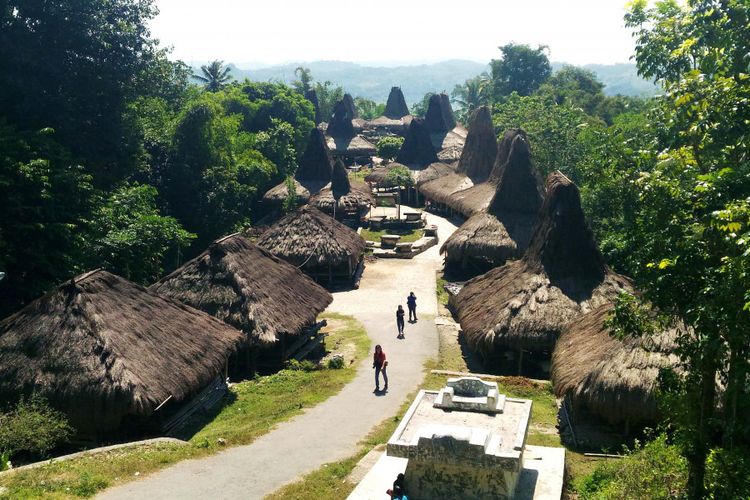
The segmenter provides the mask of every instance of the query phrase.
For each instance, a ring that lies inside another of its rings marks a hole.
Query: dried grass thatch
[[[313,89],[311,89],[306,91],[304,95],[306,99],[307,99],[313,104],[314,110],[314,119],[316,126],[324,120],[321,114],[320,108],[319,101],[316,91]]]
[[[162,403],[171,397],[177,403],[191,397],[222,373],[227,359],[242,339],[242,333],[207,314],[102,270],[97,270],[79,276],[63,284],[0,323],[0,400],[10,401],[35,392],[43,396],[68,416],[72,425],[85,435],[92,436],[117,429],[125,416],[148,417]]]
[[[334,156],[366,157],[370,157],[377,154],[377,147],[361,136],[355,136],[350,138],[334,137],[329,138],[328,145]]]
[[[408,129],[404,142],[397,156],[396,161],[402,164],[408,165],[425,166],[438,161],[438,157],[430,139],[430,135],[422,121],[418,119],[413,119]]]
[[[298,201],[303,204],[308,202],[312,194],[316,193],[330,183],[333,167],[333,159],[324,134],[318,127],[311,129],[306,148],[300,160],[293,182]],[[280,205],[287,198],[288,190],[286,183],[282,182],[266,192],[263,197],[263,203],[272,206]]]
[[[551,372],[555,393],[559,397],[569,396],[575,410],[582,409],[601,416],[611,423],[647,424],[658,422],[659,414],[655,395],[660,369],[677,367],[679,359],[675,352],[675,340],[679,326],[647,338],[627,338],[620,340],[612,337],[604,324],[612,308],[612,304],[603,304],[578,319],[565,330],[558,341],[553,354]]]
[[[332,296],[291,264],[274,256],[237,233],[215,241],[202,253],[150,287],[154,291],[199,309],[241,330],[246,334],[248,345],[267,345],[278,341],[283,334],[297,335],[304,326],[311,324],[332,300]]]
[[[456,121],[452,109],[448,95],[444,93],[432,95],[429,100],[427,109],[424,120],[424,124],[429,133],[440,132],[448,132],[456,127]]]
[[[398,87],[393,86],[390,90],[385,109],[384,116],[391,119],[400,119],[410,114],[402,90]]]
[[[436,178],[430,182],[420,185],[419,189],[426,198],[444,204],[450,195],[457,192],[471,187],[488,179],[497,155],[497,142],[490,112],[486,106],[482,106],[473,113],[466,139],[465,146],[455,149],[460,155],[456,173]]]
[[[335,138],[344,140],[353,138],[356,134],[356,132],[353,124],[354,116],[348,107],[345,100],[342,100],[335,103],[333,113],[327,125],[326,132],[328,135]]]
[[[498,146],[497,153],[494,164],[487,181],[476,184],[468,188],[450,193],[446,193],[447,189],[437,194],[438,198],[431,198],[437,200],[438,199],[453,210],[468,218],[474,214],[486,209],[494,196],[496,188],[506,164],[509,160],[513,140],[520,135],[525,138],[525,133],[519,129],[509,129],[504,135],[503,139]]]
[[[349,179],[345,166],[341,160],[337,160],[334,166],[333,177],[332,182],[330,187],[322,190],[311,200],[312,205],[324,212],[330,215],[337,214],[356,213],[360,213],[367,210],[374,202],[374,198],[370,190],[366,185],[362,185],[353,187]]]
[[[608,270],[596,247],[593,236],[584,219],[577,187],[559,172],[550,175],[547,181],[547,193],[540,214],[540,220],[523,259],[505,264],[469,281],[452,301],[469,344],[473,349],[489,354],[497,348],[540,350],[551,349],[564,328],[582,314],[599,305],[613,301],[620,291],[633,288],[629,280]]]
[[[272,226],[257,240],[257,244],[277,256],[304,270],[320,267],[350,265],[355,268],[365,251],[365,240],[353,230],[312,206],[305,206],[286,216]]]
[[[425,169],[412,169],[412,176],[414,179],[417,186],[446,176],[455,174],[455,166],[442,162],[429,164]]]
[[[474,214],[452,234],[442,247],[441,252],[446,253],[446,260],[450,263],[460,263],[464,269],[469,262],[479,262],[478,268],[482,270],[504,264],[506,260],[519,258],[527,248],[538,219],[538,213],[543,201],[543,190],[541,180],[531,161],[528,145],[522,136],[516,136],[509,158],[502,173],[496,192],[489,205],[487,211]]]

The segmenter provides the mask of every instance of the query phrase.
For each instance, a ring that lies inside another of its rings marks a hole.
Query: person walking
[[[404,320],[405,312],[403,309],[402,305],[398,305],[396,313],[396,318],[398,333],[397,338],[402,339],[404,338],[404,332],[405,322]]]
[[[379,384],[379,376],[382,372],[384,383],[384,391],[388,391],[388,379],[386,370],[388,363],[386,359],[386,356],[382,349],[381,345],[376,345],[374,354],[373,359],[373,367],[375,370],[376,393],[380,391]]]
[[[409,311],[409,321],[417,322],[416,307],[416,297],[414,292],[410,292],[409,296],[407,298],[407,304]]]

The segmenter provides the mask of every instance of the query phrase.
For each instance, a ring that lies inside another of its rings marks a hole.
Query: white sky
[[[151,24],[152,32],[163,44],[174,48],[172,56],[190,63],[219,59],[245,66],[249,63],[273,64],[322,60],[335,60],[377,63],[408,63],[431,62],[449,59],[469,59],[484,62],[499,56],[498,46],[511,42],[549,45],[551,61],[576,64],[628,62],[635,44],[623,22],[625,0],[365,0],[155,0],[161,13]]]

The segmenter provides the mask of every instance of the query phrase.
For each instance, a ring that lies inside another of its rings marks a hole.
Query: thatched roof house
[[[330,293],[318,285],[291,264],[272,255],[239,234],[233,234],[214,241],[205,251],[150,287],[153,291],[180,301],[205,312],[243,331],[246,336],[246,344],[263,346],[275,343],[284,335],[298,335],[304,326],[315,322],[317,317],[333,301]]]
[[[411,122],[413,118],[410,114],[403,93],[400,88],[393,86],[390,91],[383,116],[374,119],[366,123],[366,127],[377,130],[381,130],[394,133],[403,134]]]
[[[292,180],[298,200],[302,204],[307,203],[312,195],[316,193],[331,182],[331,178],[333,167],[333,158],[327,144],[325,136],[322,131],[317,128],[313,128],[310,133],[307,145],[300,160],[295,176]],[[263,203],[272,206],[280,206],[288,195],[288,189],[286,183],[282,182],[265,193],[263,197]]]
[[[498,147],[494,165],[487,181],[475,184],[470,187],[445,195],[446,191],[433,193],[436,197],[433,201],[443,204],[451,210],[460,214],[467,218],[474,214],[486,209],[494,196],[496,188],[506,163],[508,162],[513,141],[519,135],[526,139],[526,133],[519,129],[509,129],[505,134]]]
[[[420,185],[420,192],[429,199],[443,204],[449,195],[487,180],[496,160],[498,148],[490,111],[488,107],[482,106],[472,114],[465,146],[462,149],[456,172],[453,174],[440,177],[430,182]]]
[[[450,104],[450,100],[447,94],[442,93],[440,94],[433,94],[428,101],[428,108],[425,115],[424,124],[427,129],[430,133],[441,132],[447,132],[455,128],[457,124]]]
[[[574,416],[597,415],[614,424],[639,425],[656,423],[660,417],[655,394],[660,370],[677,366],[679,359],[675,353],[677,328],[682,327],[675,327],[650,337],[639,338],[629,337],[619,340],[611,336],[604,323],[612,310],[612,304],[603,304],[569,324],[558,341],[553,354],[551,376],[557,397],[568,397],[572,404]]]
[[[494,354],[499,350],[550,352],[563,329],[586,312],[598,305],[611,302],[620,291],[631,289],[630,281],[608,269],[597,247],[592,233],[585,220],[577,186],[557,171],[548,177],[545,200],[540,212],[540,219],[524,257],[520,260],[507,263],[467,282],[463,289],[451,300],[470,347],[486,356]]]
[[[313,89],[311,89],[306,91],[304,95],[306,99],[310,101],[313,105],[314,109],[314,121],[316,126],[322,122],[323,118],[321,114],[319,100],[316,91]]]
[[[506,260],[520,258],[529,243],[538,219],[538,213],[543,201],[544,193],[541,178],[532,163],[527,143],[522,136],[516,136],[509,158],[504,167],[494,196],[487,210],[474,214],[452,234],[442,247],[441,252],[446,253],[447,264],[458,265],[465,269],[471,267],[481,272],[503,264]]]
[[[334,111],[327,128],[327,134],[329,138],[327,142],[329,148],[334,156],[345,158],[352,161],[366,161],[377,153],[376,147],[364,138],[358,135],[355,126],[355,112],[354,105],[350,95],[346,94],[344,98],[336,103],[334,107]]]
[[[450,163],[459,160],[467,137],[467,130],[456,123],[448,95],[442,93],[431,96],[425,116],[424,123],[430,136],[430,140],[440,162]]]
[[[330,286],[342,283],[351,283],[359,267],[362,263],[366,245],[364,239],[353,230],[312,206],[305,206],[286,216],[268,229],[257,241],[258,245],[302,270],[316,281]]]
[[[369,209],[374,202],[374,198],[368,186],[362,185],[353,187],[349,179],[346,168],[341,160],[337,159],[334,165],[331,186],[323,189],[311,199],[311,204],[325,213],[341,218],[347,215],[352,215],[356,216]]]
[[[241,332],[207,314],[102,270],[97,270],[77,276],[0,322],[0,401],[12,401],[23,395],[40,394],[68,416],[72,425],[85,437],[97,437],[116,430],[126,421],[130,423],[151,417],[158,406],[170,399],[163,412],[189,399],[223,373],[226,361],[243,337]]]
[[[353,104],[349,107],[346,100],[342,100],[335,103],[332,116],[330,117],[326,131],[327,135],[340,139],[351,139],[357,135],[352,122],[354,118]]]
[[[422,120],[417,119],[413,119],[410,124],[403,144],[395,160],[402,164],[423,167],[433,163],[438,162],[438,157],[430,139],[430,134]]]

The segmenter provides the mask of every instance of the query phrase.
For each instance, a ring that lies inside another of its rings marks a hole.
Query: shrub
[[[308,360],[299,361],[294,359],[288,361],[287,365],[287,369],[295,371],[302,371],[309,372],[317,370],[318,368],[316,364]]]
[[[725,450],[719,449],[713,449],[707,459],[705,483],[706,490],[711,494],[710,498],[720,499],[741,498],[750,498],[750,461],[746,449]]]
[[[61,413],[51,408],[43,398],[36,395],[27,400],[23,399],[10,411],[6,413],[0,413],[0,453],[12,456],[21,453],[37,456],[44,456],[51,450],[63,443],[67,442],[73,431],[66,419]]]
[[[392,136],[390,137],[385,137],[380,139],[377,144],[377,153],[379,157],[390,161],[396,157],[404,142],[404,138],[396,136]]]
[[[659,435],[652,441],[644,445],[636,441],[634,448],[626,451],[624,458],[608,461],[600,465],[590,474],[577,481],[575,486],[582,499],[629,498],[671,498],[680,497],[686,491],[687,473],[687,463],[680,453],[678,447],[668,443],[665,435]]]
[[[287,189],[287,193],[283,201],[282,206],[282,210],[284,214],[286,214],[294,210],[297,206],[299,202],[295,187],[294,181],[291,177],[287,177],[284,182]]]
[[[343,369],[345,365],[344,359],[343,356],[339,355],[334,355],[333,357],[328,360],[327,367],[330,369]]]

